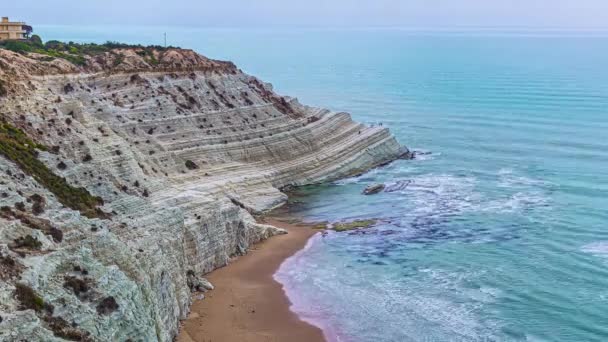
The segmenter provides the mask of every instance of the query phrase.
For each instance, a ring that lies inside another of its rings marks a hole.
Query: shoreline
[[[284,261],[305,247],[309,239],[318,232],[309,225],[301,223],[290,223],[282,221],[275,217],[264,217],[263,222],[287,230],[288,234],[275,236],[253,246],[246,255],[237,258],[227,266],[217,269],[205,276],[215,286],[214,290],[205,293],[205,299],[194,301],[187,319],[182,322],[176,342],[259,342],[276,341],[307,342],[326,341],[321,328],[304,321],[290,310],[291,303],[288,298],[282,284],[275,280],[274,275]]]

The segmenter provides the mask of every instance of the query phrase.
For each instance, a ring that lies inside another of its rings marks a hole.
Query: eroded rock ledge
[[[227,264],[231,256],[242,254],[253,243],[280,232],[274,227],[256,223],[251,215],[282,204],[286,198],[279,188],[327,181],[363,172],[408,153],[385,128],[364,126],[351,120],[350,115],[302,105],[295,99],[275,94],[270,85],[241,72],[232,63],[210,60],[189,50],[173,49],[162,51],[135,49],[115,50],[86,58],[84,65],[77,66],[63,59],[0,50],[0,115],[7,126],[24,133],[36,146],[32,155],[53,173],[87,197],[94,198],[102,215],[91,215],[63,205],[61,187],[50,187],[6,154],[0,154],[0,224],[0,340],[50,341],[54,340],[169,341],[177,334],[179,320],[186,318],[191,301],[187,275],[200,275]],[[12,138],[0,135],[0,145]]]

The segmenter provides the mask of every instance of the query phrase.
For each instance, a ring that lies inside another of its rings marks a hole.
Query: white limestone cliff
[[[103,341],[171,341],[177,333],[179,321],[187,316],[192,299],[187,275],[201,276],[228,263],[231,257],[246,252],[251,244],[282,232],[277,228],[256,223],[253,215],[280,205],[287,199],[281,188],[329,181],[357,174],[409,154],[384,127],[369,127],[352,121],[349,114],[304,106],[294,99],[277,95],[268,84],[241,72],[232,63],[210,60],[189,50],[171,49],[165,51],[124,49],[87,57],[86,64],[80,67],[62,59],[51,60],[35,54],[23,55],[0,49],[0,84],[5,90],[0,96],[0,114],[4,122],[25,132],[34,141],[50,148],[38,151],[38,159],[58,176],[64,177],[72,187],[82,187],[104,201],[100,208],[108,217],[88,215],[63,205],[58,195],[4,154],[0,153],[0,206],[4,207],[0,220],[0,341],[98,340]],[[28,308],[16,294],[17,283],[31,289],[44,304],[37,309]],[[31,236],[41,244],[35,248],[16,247],[15,240]],[[50,232],[50,228],[61,231],[61,240]]]

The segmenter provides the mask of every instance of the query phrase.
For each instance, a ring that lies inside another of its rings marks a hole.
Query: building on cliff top
[[[8,17],[2,17],[0,24],[0,40],[15,40],[26,39],[32,30],[30,26],[26,25],[26,23],[22,22],[10,22]]]

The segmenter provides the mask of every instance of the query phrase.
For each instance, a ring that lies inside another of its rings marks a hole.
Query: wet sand
[[[269,342],[309,342],[324,341],[322,330],[301,320],[289,309],[290,303],[283,290],[282,285],[273,279],[273,275],[284,260],[304,247],[308,239],[317,232],[306,225],[286,223],[267,217],[264,222],[287,230],[289,234],[276,236],[254,246],[247,255],[240,257],[227,266],[212,272],[206,276],[215,286],[215,290],[205,293],[205,299],[195,301],[188,319],[184,320],[177,342]]]

